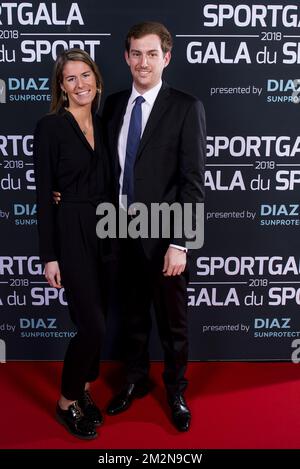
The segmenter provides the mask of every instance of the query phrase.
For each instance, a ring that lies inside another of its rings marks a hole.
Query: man
[[[162,81],[163,70],[171,60],[172,38],[168,30],[161,23],[145,22],[132,27],[127,35],[125,57],[133,78],[132,90],[117,93],[108,97],[104,105],[103,116],[108,146],[113,165],[117,191],[122,209],[127,209],[123,196],[127,196],[128,206],[133,202],[142,202],[150,210],[153,203],[195,203],[203,202],[204,194],[205,132],[205,118],[202,104],[197,98],[172,88]],[[151,326],[150,307],[153,302],[160,337],[164,352],[164,381],[173,422],[179,431],[188,431],[190,424],[191,414],[183,395],[187,382],[185,375],[188,357],[187,307],[187,286],[188,276],[186,240],[184,236],[178,237],[171,232],[171,237],[125,239],[120,241],[121,261],[122,299],[124,306],[124,320],[126,331],[126,382],[120,393],[113,398],[108,407],[108,414],[114,415],[128,409],[134,398],[146,395],[149,390],[148,374],[149,370],[148,344]],[[135,215],[131,208],[128,213],[130,221]]]

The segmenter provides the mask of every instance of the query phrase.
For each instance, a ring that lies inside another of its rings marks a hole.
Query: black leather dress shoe
[[[96,405],[93,400],[89,392],[90,391],[85,390],[82,398],[78,400],[78,403],[84,414],[86,418],[96,426],[100,426],[103,422],[103,417],[100,410]]]
[[[168,400],[172,415],[172,419],[175,426],[179,431],[184,432],[189,430],[191,419],[191,413],[188,407],[182,394],[178,394],[173,397],[170,397]]]
[[[95,425],[87,419],[84,415],[77,401],[76,401],[67,408],[69,409],[65,410],[61,409],[58,402],[56,408],[56,417],[59,422],[74,436],[79,438],[89,440],[94,439],[98,436],[95,429]]]
[[[148,381],[141,381],[143,382],[133,383],[127,384],[120,393],[113,398],[108,406],[107,411],[108,415],[115,415],[120,413],[128,409],[132,402],[136,398],[141,398],[147,395],[150,390],[150,386]]]

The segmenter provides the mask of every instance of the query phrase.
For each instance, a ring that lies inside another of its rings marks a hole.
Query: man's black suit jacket
[[[197,98],[169,86],[163,82],[143,133],[136,158],[134,172],[134,181],[135,201],[144,203],[148,208],[152,202],[160,203],[165,202],[170,204],[174,202],[195,204],[204,201],[204,171],[206,151],[206,136],[205,115],[203,105]],[[118,139],[131,90],[127,90],[111,95],[106,100],[103,111],[103,118],[106,140],[110,156],[115,183],[115,195],[117,200],[119,189],[119,182],[120,170],[118,152]],[[150,258],[157,255],[164,255],[170,242],[184,247],[187,240],[183,234],[180,238],[172,236],[168,239],[142,239],[143,248],[146,254]]]

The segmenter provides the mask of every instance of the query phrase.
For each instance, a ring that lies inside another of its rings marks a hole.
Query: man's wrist
[[[169,246],[182,251],[185,252],[187,252],[187,248],[186,247],[174,244],[170,244]]]

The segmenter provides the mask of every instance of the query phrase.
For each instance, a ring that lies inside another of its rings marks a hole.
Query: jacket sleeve
[[[202,103],[198,100],[194,100],[189,107],[186,114],[183,125],[181,140],[179,160],[179,176],[180,180],[179,187],[178,201],[184,207],[183,214],[187,209],[193,221],[193,227],[187,226],[184,222],[182,228],[183,238],[178,238],[174,237],[170,243],[181,246],[185,246],[188,241],[191,241],[191,237],[187,236],[187,232],[191,232],[191,228],[196,229],[203,229],[203,225],[198,221],[196,205],[204,202],[204,184],[206,151],[206,130],[205,113]]]
[[[55,171],[58,159],[58,143],[53,128],[49,119],[44,118],[39,121],[35,130],[34,137],[34,152],[33,150],[37,198],[37,212],[39,239],[39,249],[40,259],[44,262],[54,261],[58,259],[58,254],[56,245],[55,226],[55,216],[56,208],[53,203],[52,192],[55,187]]]

